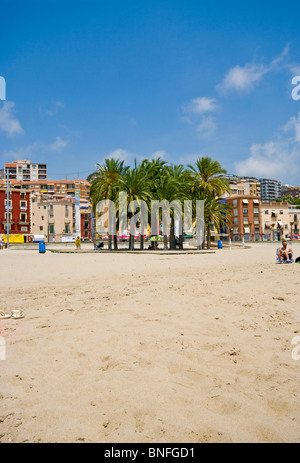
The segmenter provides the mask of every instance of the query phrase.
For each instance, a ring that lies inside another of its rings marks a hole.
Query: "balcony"
[[[23,205],[24,206],[20,206],[20,210],[23,211],[27,211],[27,206]]]

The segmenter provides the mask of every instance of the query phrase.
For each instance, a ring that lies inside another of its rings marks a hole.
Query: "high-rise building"
[[[45,164],[32,163],[31,161],[27,160],[17,160],[19,161],[14,161],[10,163],[5,163],[4,170],[5,179],[8,171],[9,178],[10,180],[25,181],[42,181],[47,179],[47,165]]]
[[[260,179],[260,187],[261,201],[264,202],[271,202],[281,197],[281,184],[279,181],[270,179]]]

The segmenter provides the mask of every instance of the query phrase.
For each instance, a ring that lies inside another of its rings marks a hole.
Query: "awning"
[[[259,204],[259,200],[255,199],[253,201],[254,204]]]
[[[243,199],[243,204],[248,204],[248,200],[247,199]]]
[[[248,227],[244,227],[244,233],[248,233],[246,234],[250,233],[250,228]]]

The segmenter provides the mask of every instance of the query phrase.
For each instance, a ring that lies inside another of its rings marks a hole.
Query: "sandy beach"
[[[280,442],[300,442],[299,362],[292,359],[292,339],[300,334],[300,264],[275,265],[275,252],[277,244],[253,244],[250,249],[216,250],[213,254],[188,255],[84,253],[61,254],[48,252],[5,250],[0,252],[1,272],[1,310],[7,312],[15,308],[24,310],[25,318],[0,320],[0,334],[6,345],[6,360],[0,361],[0,442],[94,442],[117,443]],[[295,257],[300,256],[300,243],[293,243]]]

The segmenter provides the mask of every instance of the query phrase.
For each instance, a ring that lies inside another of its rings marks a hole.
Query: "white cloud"
[[[223,81],[218,87],[221,91],[228,91],[232,90],[250,92],[253,88],[256,83],[259,82],[266,73],[269,72],[263,65],[251,64],[247,64],[243,67],[238,65],[230,69],[225,77]]]
[[[63,140],[62,138],[58,136],[54,142],[48,145],[45,145],[45,148],[51,151],[60,151],[64,148],[69,144],[67,140]]]
[[[119,148],[109,153],[105,158],[109,158],[109,159],[113,158],[122,160],[126,163],[130,163],[136,156],[132,153],[129,152],[129,151]]]
[[[280,55],[271,61],[270,64],[254,63],[256,62],[248,63],[243,66],[237,65],[229,69],[222,82],[217,85],[217,89],[222,92],[227,92],[231,91],[244,92],[248,93],[252,91],[255,86],[261,81],[265,75],[273,71],[276,71],[287,68],[291,70],[291,64],[286,60],[289,53],[289,48],[287,45]]]
[[[156,151],[150,156],[151,158],[156,159],[160,158],[166,160],[166,156],[167,154],[165,150],[158,150]]]
[[[299,174],[300,156],[300,111],[297,117],[291,117],[289,121],[282,128],[280,135],[275,139],[263,144],[253,144],[250,148],[250,156],[245,160],[239,162],[235,164],[237,175],[250,175],[260,178],[264,177],[268,178],[283,179],[294,178]]]
[[[285,133],[294,132],[294,135],[295,141],[300,142],[300,112],[299,112],[297,117],[291,117],[288,122],[287,122],[283,128],[283,130]]]
[[[211,114],[217,111],[219,108],[215,98],[203,97],[198,97],[191,100],[185,105],[183,107],[183,112],[185,115],[183,120],[189,124],[194,126],[197,134],[201,138],[210,136],[215,132],[216,128],[216,119]]]
[[[13,102],[5,101],[2,108],[0,110],[0,130],[4,131],[5,132],[10,136],[12,136],[18,134],[22,134],[25,132],[24,131],[19,121],[15,116],[14,113],[15,113],[14,106],[15,108],[15,103]]]
[[[65,105],[62,102],[58,101],[56,102],[54,102],[51,109],[46,109],[45,112],[48,116],[52,117],[57,114],[59,110],[63,109]]]
[[[212,112],[216,110],[218,107],[215,98],[203,97],[199,97],[192,99],[188,104],[183,107],[184,113],[200,114],[204,114],[208,112]]]
[[[211,116],[206,116],[208,117],[203,117],[201,122],[197,127],[197,131],[199,136],[203,137],[207,137],[211,135],[215,132],[216,128],[216,123],[215,118]]]
[[[30,159],[33,155],[46,153],[49,152],[60,152],[70,143],[66,140],[64,140],[60,137],[56,137],[55,141],[51,143],[45,143],[37,141],[29,145],[17,148],[17,149],[4,152],[3,155],[6,159]]]

